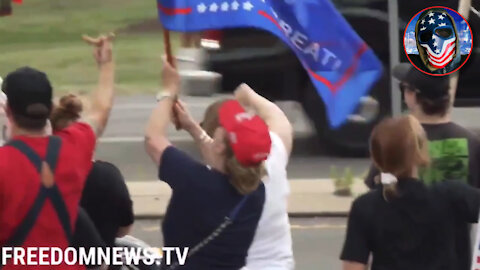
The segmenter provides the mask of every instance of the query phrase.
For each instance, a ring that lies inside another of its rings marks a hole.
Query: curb
[[[334,187],[331,179],[298,179],[290,181],[290,186],[291,192],[288,204],[288,212],[290,217],[302,218],[319,217],[344,217],[348,216],[351,204],[357,196],[347,197],[341,197],[333,195]],[[170,200],[171,190],[166,183],[159,181],[151,181],[137,182],[131,181],[127,183],[133,201],[135,217],[137,219],[160,219],[164,217],[166,208]],[[358,178],[352,188],[354,194],[359,195],[367,191],[367,189],[361,180]]]

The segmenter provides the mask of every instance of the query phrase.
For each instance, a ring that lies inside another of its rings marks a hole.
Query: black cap
[[[436,99],[444,97],[449,94],[450,84],[450,76],[434,76],[426,74],[418,70],[409,63],[402,63],[394,67],[393,72],[394,77],[402,82],[405,82],[412,86],[419,95],[429,99]]]
[[[2,91],[6,94],[8,106],[14,114],[22,115],[28,118],[39,119],[44,119],[48,118],[52,109],[52,87],[46,74],[30,67],[22,67],[8,74],[4,80],[2,86]]]

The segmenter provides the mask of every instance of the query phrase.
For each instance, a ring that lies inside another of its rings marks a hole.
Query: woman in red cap
[[[208,166],[199,162],[171,145],[167,137],[167,128],[172,120],[172,115],[180,85],[179,76],[176,70],[165,62],[162,73],[163,91],[157,96],[158,104],[152,113],[146,129],[145,140],[146,151],[159,168],[159,178],[172,188],[172,196],[162,226],[165,247],[190,248],[185,262],[179,261],[173,256],[171,265],[164,259],[163,269],[174,269],[180,264],[185,264],[180,269],[209,270],[221,269],[230,270],[238,270],[244,266],[249,248],[253,240],[265,201],[265,189],[262,180],[266,173],[264,162],[269,155],[272,143],[267,125],[260,117],[245,111],[239,103],[233,100],[225,102],[218,108],[218,119],[219,127],[215,130],[208,153]],[[197,137],[202,140],[209,140],[207,133],[201,132]]]
[[[258,94],[246,84],[242,84],[235,90],[235,98],[245,107],[252,110],[265,121],[268,126],[272,143],[270,153],[264,164],[268,175],[262,180],[265,186],[266,198],[263,210],[254,239],[249,249],[245,270],[294,270],[294,261],[290,226],[287,209],[287,202],[290,192],[286,169],[292,147],[293,129],[288,119],[281,109],[276,105]],[[211,138],[220,125],[219,120],[219,108],[231,100],[219,100],[208,107],[205,113],[203,121],[199,126],[182,104],[177,104],[175,108],[176,116],[181,127],[191,134],[202,151],[203,156],[206,161],[210,160],[209,155],[212,143]]]

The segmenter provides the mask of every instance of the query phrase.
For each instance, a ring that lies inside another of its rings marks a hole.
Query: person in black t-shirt
[[[106,162],[97,160],[93,164],[92,170],[87,178],[81,201],[81,205],[90,216],[107,246],[111,247],[115,246],[115,238],[124,236],[128,234],[134,222],[133,205],[124,179],[118,168],[113,164]]]
[[[419,168],[429,163],[428,144],[425,133],[418,120],[410,115],[385,120],[375,127],[371,135],[370,150],[375,167],[379,170],[382,186],[359,197],[353,202],[349,217],[346,237],[341,255],[345,270],[366,270],[370,255],[373,257],[371,270],[465,270],[469,268],[458,268],[460,259],[456,252],[456,237],[454,231],[458,223],[477,222],[480,205],[480,191],[459,181],[446,181],[435,183],[428,187],[419,178]]]
[[[409,64],[400,64],[394,68],[393,74],[400,82],[400,86],[411,114],[420,121],[427,135],[431,162],[428,167],[420,169],[419,173],[420,179],[429,185],[446,180],[457,180],[475,187],[480,188],[480,139],[473,133],[450,120],[450,113],[452,101],[449,91],[450,87],[449,76],[437,77],[424,74],[419,71]],[[457,253],[460,258],[458,269],[467,269],[471,263],[470,226],[462,222],[455,228]],[[375,180],[379,174],[378,170],[372,166],[365,180],[366,185],[372,188],[378,185]]]
[[[127,235],[134,221],[133,206],[125,181],[121,173],[117,167],[110,163],[102,161],[94,161],[92,168],[86,180],[80,203],[81,206],[92,220],[106,246],[111,247],[115,246],[115,238]],[[73,95],[68,95],[61,98],[58,106],[55,107],[50,118],[53,130],[59,130],[66,127],[80,118],[80,114],[82,110],[82,101],[77,97]],[[85,237],[80,235],[75,237],[78,239]]]
[[[429,167],[421,170],[420,175],[422,180],[430,184],[448,179],[461,181],[480,188],[480,140],[478,136],[465,128],[451,121],[450,117],[451,103],[449,80],[449,76],[436,77],[423,74],[409,64],[401,64],[396,66],[393,72],[394,77],[400,80],[400,87],[404,95],[406,104],[411,114],[419,120],[426,132],[429,142],[429,151],[432,161]],[[372,166],[365,180],[366,185],[372,188],[376,185],[375,181],[378,171]]]

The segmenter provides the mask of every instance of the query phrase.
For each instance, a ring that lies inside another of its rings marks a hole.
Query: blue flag
[[[334,128],[341,126],[355,109],[361,97],[366,95],[375,82],[380,78],[382,71],[382,65],[373,52],[355,32],[335,8],[329,0],[157,0],[159,17],[164,27],[170,30],[183,32],[225,28],[246,27],[254,27],[266,30],[274,34],[284,41],[295,53],[308,73],[319,94],[325,103],[330,126]]]

